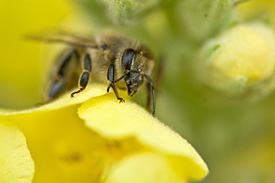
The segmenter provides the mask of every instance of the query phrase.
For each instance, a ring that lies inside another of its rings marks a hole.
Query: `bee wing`
[[[63,30],[62,31],[58,31],[54,33],[55,35],[56,36],[70,39],[74,39],[80,41],[89,42],[93,42],[95,41],[89,38],[92,36],[87,36],[75,34],[67,32]]]
[[[97,48],[99,47],[95,44],[94,45],[94,41],[88,38],[83,36],[83,37],[76,35],[64,32],[54,32],[56,33],[52,33],[43,35],[28,35],[27,38],[32,40],[48,42],[49,43],[60,43],[72,46],[82,47]]]

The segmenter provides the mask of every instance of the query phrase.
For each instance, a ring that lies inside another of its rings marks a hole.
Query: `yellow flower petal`
[[[26,140],[24,136],[17,127],[10,125],[10,123],[6,122],[1,118],[0,121],[0,182],[3,183],[21,182],[24,183],[31,182],[34,174],[34,164],[29,151],[26,144]]]
[[[55,183],[66,182],[97,182],[101,172],[104,167],[104,159],[105,141],[100,137],[86,128],[78,117],[76,112],[77,110],[77,105],[60,109],[30,113],[7,116],[5,117],[17,124],[20,129],[25,135],[28,141],[28,146],[33,158],[36,168],[33,182],[46,183],[51,182]]]
[[[106,86],[94,84],[88,86],[86,90],[80,94],[75,96],[75,98],[71,98],[69,92],[56,101],[40,107],[24,111],[9,113],[2,117],[16,124],[24,134],[28,140],[28,146],[36,166],[36,171],[32,182],[46,183],[51,182],[61,183],[59,182],[98,182],[105,165],[104,163],[105,151],[107,152],[104,139],[92,132],[84,126],[83,121],[78,118],[77,109],[80,103],[94,96],[101,95],[106,92]]]
[[[106,93],[107,87],[102,85],[103,84],[90,84],[92,85],[88,85],[86,90],[85,90],[79,94],[72,98],[70,95],[75,89],[69,91],[56,100],[44,105],[42,105],[39,107],[27,110],[18,111],[14,111],[12,112],[8,110],[0,110],[0,115],[12,115],[25,114],[37,112],[48,111],[59,109],[70,106],[82,103],[91,98],[94,97],[100,96]]]
[[[177,169],[180,177],[184,180],[195,180],[203,178],[208,173],[208,169],[206,165],[191,145],[177,134],[161,123],[149,113],[142,108],[128,100],[123,104],[119,104],[113,95],[104,95],[104,96],[93,98],[82,105],[79,109],[79,116],[84,119],[86,123],[86,125],[103,136],[109,139],[114,139],[122,141],[125,139],[134,138],[137,140],[137,144],[141,144],[146,148],[151,148],[156,152],[172,156],[168,158],[171,162],[171,166]],[[134,144],[131,140],[130,143]]]
[[[135,183],[172,183],[176,182],[181,183],[185,182],[185,180],[179,181],[179,178],[176,173],[172,168],[167,158],[163,155],[151,152],[145,152],[141,153],[135,154],[134,155],[127,157],[112,167],[106,179],[106,183],[130,183],[128,182]]]

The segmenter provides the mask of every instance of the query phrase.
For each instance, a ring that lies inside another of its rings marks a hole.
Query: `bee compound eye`
[[[132,63],[133,59],[134,61],[135,51],[132,49],[126,49],[123,54],[122,58],[122,62],[124,67],[126,70],[130,70]]]

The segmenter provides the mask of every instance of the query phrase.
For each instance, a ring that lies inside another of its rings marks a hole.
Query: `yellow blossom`
[[[6,120],[11,124],[17,125],[27,139],[27,144],[36,168],[35,171],[33,182],[103,182],[109,183],[140,182],[148,183],[185,182],[189,180],[198,180],[204,177],[208,172],[207,166],[192,146],[185,140],[166,126],[161,123],[146,110],[133,103],[128,100],[124,103],[119,104],[113,93],[106,94],[106,85],[92,84],[85,91],[74,98],[70,98],[69,92],[57,100],[49,104],[37,108],[19,112],[8,112],[2,113],[1,119]]]

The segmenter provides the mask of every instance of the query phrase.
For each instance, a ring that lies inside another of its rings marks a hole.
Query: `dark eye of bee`
[[[123,54],[122,59],[123,65],[126,70],[130,70],[131,66],[133,60],[135,55],[135,51],[132,49],[126,49]]]

